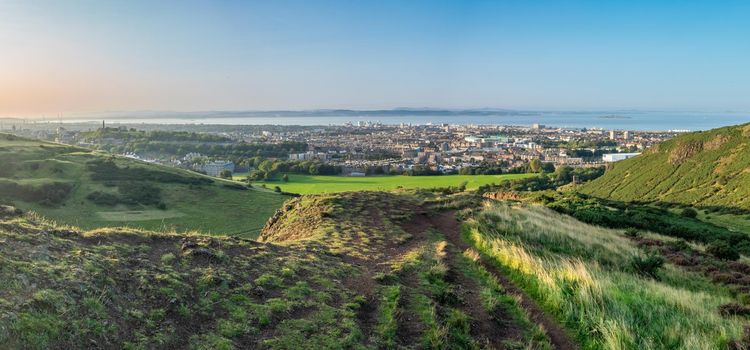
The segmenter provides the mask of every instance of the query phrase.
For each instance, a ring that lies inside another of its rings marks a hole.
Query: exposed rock
[[[10,218],[19,216],[23,214],[23,211],[20,209],[12,206],[4,205],[0,205],[0,218],[4,219],[6,218]]]
[[[689,158],[695,155],[703,150],[703,143],[699,141],[689,141],[685,142],[682,142],[676,145],[676,146],[669,154],[669,162],[674,165],[678,165],[680,164]]]

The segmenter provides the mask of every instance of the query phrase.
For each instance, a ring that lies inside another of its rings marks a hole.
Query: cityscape
[[[556,128],[535,123],[528,126],[465,125],[438,124],[414,125],[402,123],[398,125],[387,125],[376,122],[349,122],[342,125],[314,126],[212,126],[190,125],[180,127],[194,133],[216,136],[216,140],[202,144],[220,147],[242,144],[259,144],[282,145],[286,143],[297,143],[305,146],[285,155],[275,155],[269,158],[303,161],[317,161],[338,167],[337,174],[352,176],[399,174],[417,167],[443,174],[472,174],[471,169],[493,167],[497,173],[518,171],[535,159],[554,166],[595,167],[636,156],[653,145],[679,135],[679,131],[651,131]],[[171,129],[170,125],[111,125],[53,123],[17,124],[5,121],[5,131],[16,135],[105,150],[135,159],[194,170],[217,176],[225,169],[233,173],[246,173],[252,170],[247,161],[253,154],[223,157],[221,152],[204,151],[174,152],[151,147],[140,147],[137,143],[145,140],[132,139],[127,131],[142,128],[150,130]],[[109,131],[105,134],[93,132],[102,129]]]

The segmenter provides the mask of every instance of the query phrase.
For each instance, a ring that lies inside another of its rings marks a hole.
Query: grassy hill
[[[688,244],[682,240],[649,233],[632,233],[589,225],[541,206],[496,202],[485,207],[468,220],[463,236],[473,244],[482,256],[498,264],[504,273],[575,333],[583,349],[747,349],[749,335],[742,330],[747,327],[747,314],[740,310],[750,310],[747,304],[747,280],[750,267],[746,262],[731,262],[721,261],[703,252],[702,247]]]
[[[517,303],[487,271],[445,241],[439,220],[451,223],[451,232],[457,235],[457,222],[451,216],[427,216],[420,199],[408,194],[361,192],[335,195],[307,197],[292,200],[268,223],[261,237],[264,243],[232,237],[160,233],[129,229],[110,228],[87,231],[54,225],[34,215],[24,214],[10,207],[0,207],[0,279],[13,282],[0,284],[0,348],[116,348],[135,349],[158,348],[223,349],[244,348],[275,349],[374,349],[407,347],[456,349],[505,348],[550,349],[549,340],[543,329],[530,320]]]
[[[0,348],[47,349],[51,348],[326,349],[388,349],[411,348],[450,349],[577,349],[619,348],[623,349],[710,348],[746,349],[748,343],[742,332],[750,311],[747,301],[749,264],[742,261],[724,262],[705,253],[700,246],[653,234],[626,235],[624,231],[591,226],[541,207],[499,202],[478,207],[477,196],[470,193],[438,194],[427,191],[403,192],[355,192],[305,196],[289,200],[266,224],[258,241],[234,237],[150,232],[138,229],[110,228],[86,230],[54,224],[37,215],[4,206],[0,207],[0,280],[9,282],[0,284]],[[455,216],[454,211],[437,209],[469,205]]]
[[[233,182],[212,178],[184,170],[146,163],[76,147],[20,138],[0,133],[0,201],[13,204],[22,209],[33,210],[55,221],[88,229],[121,226],[164,231],[195,231],[242,235],[251,238],[257,236],[264,223],[288,197],[260,189],[248,189]]]
[[[612,164],[603,176],[581,187],[581,192],[595,196],[621,201],[654,201],[683,204],[699,207],[730,208],[750,209],[750,123],[683,135],[657,145],[640,156]]]

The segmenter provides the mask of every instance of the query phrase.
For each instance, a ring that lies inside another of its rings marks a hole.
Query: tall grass
[[[498,204],[489,206],[474,220],[469,222],[465,235],[482,253],[491,257],[505,269],[512,278],[547,309],[575,331],[586,349],[711,349],[726,348],[728,341],[741,338],[743,322],[736,318],[724,318],[718,314],[718,307],[733,300],[722,288],[712,288],[702,291],[687,286],[687,281],[702,277],[672,268],[663,271],[670,283],[640,277],[620,267],[629,257],[641,252],[616,231],[590,226],[542,207],[526,207]],[[685,281],[686,287],[680,286],[681,281]]]

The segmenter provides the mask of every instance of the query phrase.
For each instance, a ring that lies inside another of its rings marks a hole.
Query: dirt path
[[[508,294],[515,296],[520,300],[520,305],[524,308],[532,322],[542,325],[546,333],[549,337],[555,349],[559,349],[566,350],[579,348],[577,344],[563,328],[554,320],[550,317],[527,295],[503,274],[495,265],[488,262],[481,258],[480,262],[482,266],[496,277]],[[442,232],[448,242],[460,252],[471,247],[461,238],[460,231],[460,223],[456,220],[454,211],[443,212],[431,218],[432,224]],[[487,326],[482,326],[482,331]]]
[[[514,321],[512,316],[505,310],[498,308],[491,314],[483,307],[480,294],[480,285],[474,280],[468,277],[457,268],[457,260],[462,251],[453,244],[449,244],[446,250],[445,262],[448,267],[447,281],[457,287],[457,295],[460,303],[459,308],[471,318],[470,332],[473,337],[487,348],[496,349],[504,349],[504,341],[508,340],[519,341],[523,340],[523,329]]]

